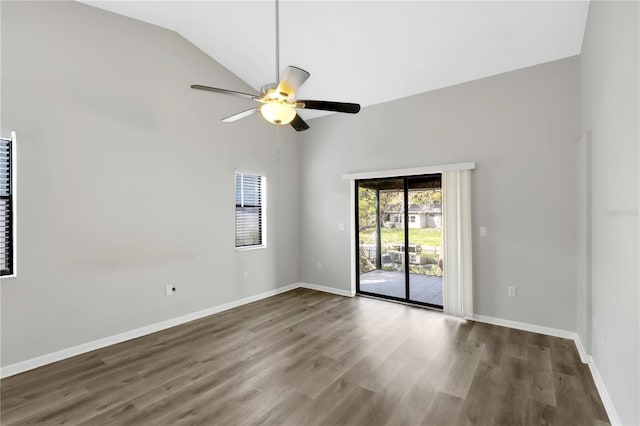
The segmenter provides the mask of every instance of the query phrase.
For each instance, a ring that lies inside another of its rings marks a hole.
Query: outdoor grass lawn
[[[442,229],[438,228],[409,228],[409,244],[419,244],[423,246],[441,246]],[[382,243],[404,243],[404,229],[398,228],[381,228],[381,237]],[[375,229],[368,229],[360,232],[360,242],[367,244],[375,244]]]

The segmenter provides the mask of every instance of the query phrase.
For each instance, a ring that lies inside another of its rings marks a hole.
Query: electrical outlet
[[[174,294],[176,291],[176,286],[171,284],[170,285],[166,285],[165,290],[165,294],[166,296],[170,296]]]
[[[479,231],[480,236],[487,236],[487,228],[485,227],[481,227],[480,226]]]
[[[248,271],[244,271],[243,274],[243,279],[246,280],[248,279]]]
[[[341,231],[345,231],[345,224],[343,223],[339,223],[338,226],[338,230]]]
[[[508,296],[511,297],[516,297],[516,287],[514,287],[510,286],[509,288],[508,286]]]
[[[317,262],[317,269],[320,270],[322,269],[322,265],[321,262]]]

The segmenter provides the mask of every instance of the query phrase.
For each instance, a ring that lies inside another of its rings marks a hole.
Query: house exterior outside
[[[409,207],[409,228],[442,228],[442,203],[427,203],[422,205],[412,204]],[[383,223],[386,228],[404,228],[404,215],[401,204],[397,203],[389,206],[382,214]]]

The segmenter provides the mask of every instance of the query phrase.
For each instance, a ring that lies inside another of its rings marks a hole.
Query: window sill
[[[237,247],[235,249],[236,252],[250,251],[254,250],[263,249],[267,247],[266,245],[257,245],[255,246]]]
[[[0,280],[10,279],[14,279],[18,277],[17,276],[14,272],[14,274],[8,275],[4,275],[0,276]]]

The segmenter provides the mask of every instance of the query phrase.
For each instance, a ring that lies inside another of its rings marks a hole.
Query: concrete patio
[[[405,273],[400,271],[374,270],[360,275],[360,291],[387,296],[405,298]],[[439,306],[443,306],[443,298],[442,277],[410,273],[410,292],[409,299],[413,301],[421,302]]]

